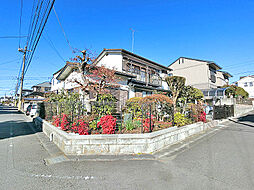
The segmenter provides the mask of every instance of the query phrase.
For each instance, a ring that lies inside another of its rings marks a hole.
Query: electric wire
[[[20,58],[16,59],[13,60],[9,61],[8,61],[1,63],[0,64],[1,65],[2,65],[14,62],[18,60],[20,60]]]
[[[48,36],[42,35],[42,36],[45,40],[56,53],[60,59],[64,62],[65,62],[64,58],[63,58],[53,43],[52,40],[51,40],[45,30],[45,34]]]
[[[31,63],[32,58],[34,54],[35,50],[37,46],[41,36],[46,24],[49,17],[51,11],[53,7],[53,5],[55,1],[56,0],[52,0],[52,3],[50,7],[45,20],[40,32],[36,42],[32,50],[31,55],[29,59],[28,63],[26,67],[26,69],[24,73],[24,75],[25,75]]]
[[[35,0],[33,2],[33,6],[30,20],[28,32],[27,40],[27,44],[26,44],[27,46],[30,39],[31,35],[32,26],[34,22],[35,16],[33,18],[35,5]],[[37,7],[38,9],[38,5],[37,3]]]
[[[4,39],[13,38],[24,38],[28,36],[0,36],[0,38],[6,38]]]
[[[58,16],[54,6],[53,5],[53,10],[57,19],[58,22],[64,35],[66,41],[70,49],[74,54],[75,52],[72,46],[71,45],[69,40],[68,39],[63,27]]]

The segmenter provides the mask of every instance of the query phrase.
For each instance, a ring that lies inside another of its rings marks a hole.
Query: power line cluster
[[[29,26],[28,35],[26,44],[27,48],[26,61],[25,66],[25,70],[24,75],[25,75],[30,65],[35,51],[43,31],[48,19],[50,13],[53,7],[55,0],[37,0],[37,3],[35,3],[35,0],[34,1],[34,2],[32,10],[32,14]]]
[[[20,85],[20,91],[22,91],[24,77],[30,65],[37,46],[48,19],[51,11],[53,7],[55,0],[34,0],[33,3],[32,11],[30,21],[27,38],[25,48],[23,49],[20,48],[20,37],[19,40],[19,51],[23,53],[24,53],[24,57],[22,65],[21,65],[17,79],[17,84],[15,90],[15,94],[17,94],[17,92]],[[19,35],[20,36],[21,34],[22,18],[23,0],[21,0],[20,18]]]

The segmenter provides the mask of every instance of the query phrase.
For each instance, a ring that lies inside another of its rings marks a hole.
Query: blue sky
[[[87,1],[81,0],[56,0],[55,7],[64,29],[72,46],[80,50],[88,48],[96,54],[99,54],[103,48],[120,48],[131,50],[131,33],[130,28],[135,29],[135,38],[134,53],[138,54],[166,66],[181,56],[201,59],[212,60],[234,75],[230,82],[237,80],[240,76],[245,75],[254,74],[254,28],[253,24],[254,16],[254,1],[248,0],[152,0],[121,1],[111,0],[106,1],[100,0]],[[33,59],[26,76],[24,84],[25,88],[29,88],[34,84],[45,81],[56,71],[64,65],[63,61],[49,45],[45,39],[41,38]],[[9,94],[11,90],[14,90],[16,82],[15,78],[17,75],[20,67],[22,55],[17,50],[19,44],[18,39],[0,39],[0,95]],[[0,12],[0,36],[18,35],[19,28],[20,0],[1,1]],[[66,41],[55,16],[52,11],[45,29],[44,34],[45,38],[50,38],[61,55],[66,60],[75,56],[71,51]],[[33,0],[23,0],[24,2],[22,21],[22,35],[27,35],[28,27],[30,19]],[[23,47],[25,44],[25,39],[20,41]]]

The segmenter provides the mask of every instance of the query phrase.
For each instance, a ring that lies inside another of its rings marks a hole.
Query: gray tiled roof
[[[49,87],[50,88],[51,87],[51,83],[49,82],[42,82],[44,83],[40,83],[36,85],[32,86],[32,88],[35,87]]]

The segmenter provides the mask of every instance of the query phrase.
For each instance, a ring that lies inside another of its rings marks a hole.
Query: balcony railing
[[[156,75],[150,75],[150,78],[149,83],[155,85],[161,86],[162,85],[162,81],[161,77],[160,77]]]
[[[135,69],[130,69],[126,72],[128,73],[136,76],[136,80],[139,81],[140,81],[153,85],[161,86],[162,84],[162,78],[159,76],[155,74],[152,75],[152,74],[147,75],[147,73],[143,71],[133,70]]]

